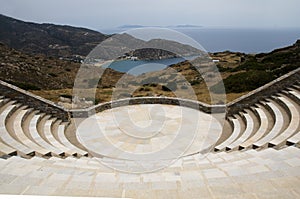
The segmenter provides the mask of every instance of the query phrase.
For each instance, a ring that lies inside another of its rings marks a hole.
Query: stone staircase
[[[299,149],[295,147],[287,147],[280,150],[270,148],[259,151],[252,149],[242,152],[241,151],[212,153],[205,157],[197,155],[193,155],[180,159],[173,165],[157,172],[151,173],[135,174],[118,172],[103,166],[97,158],[92,158],[84,157],[77,158],[70,156],[64,159],[56,157],[52,157],[48,159],[36,156],[30,159],[23,158],[16,156],[6,159],[0,159],[0,172],[1,180],[0,189],[1,193],[9,194],[77,196],[82,196],[144,198],[299,198],[300,156]]]
[[[152,173],[143,173],[137,174],[120,172],[102,164],[106,162],[117,167],[129,168],[133,166],[129,161],[107,157],[94,157],[77,138],[74,118],[67,121],[56,114],[52,114],[44,108],[40,110],[27,105],[24,101],[12,99],[3,94],[0,98],[0,194],[52,195],[69,196],[87,196],[127,198],[296,198],[300,197],[300,83],[298,81],[281,90],[237,111],[227,115],[222,134],[212,150],[205,156],[196,153],[180,158],[170,166]]]

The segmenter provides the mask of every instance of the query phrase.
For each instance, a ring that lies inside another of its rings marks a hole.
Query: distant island
[[[121,29],[126,29],[143,28],[155,27],[158,28],[173,28],[177,29],[186,28],[203,28],[203,26],[195,25],[186,24],[178,25],[161,26],[146,26],[142,25],[130,24],[126,24],[128,25],[123,25],[116,28]]]
[[[116,27],[119,29],[127,29],[142,28],[146,27],[148,26],[137,25],[131,24],[133,25],[128,24],[130,25],[124,25]]]
[[[203,26],[196,25],[192,25],[186,24],[184,25],[180,25],[172,26],[168,26],[168,28],[203,28]]]

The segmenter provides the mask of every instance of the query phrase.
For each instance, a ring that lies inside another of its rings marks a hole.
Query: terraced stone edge
[[[139,97],[135,98],[129,98],[103,103],[86,109],[70,110],[70,113],[71,117],[80,118],[84,118],[94,114],[95,113],[101,112],[112,108],[120,107],[129,105],[146,104],[157,104],[174,105],[186,107],[201,111],[207,113],[221,113],[225,112],[226,106],[224,105],[209,105],[198,101],[168,97]]]
[[[0,91],[1,95],[16,101],[31,108],[33,108],[47,114],[49,114],[53,116],[63,120],[64,121],[69,121],[69,111],[60,106],[59,106],[52,102],[41,97],[35,95],[29,92],[12,85],[0,80]]]

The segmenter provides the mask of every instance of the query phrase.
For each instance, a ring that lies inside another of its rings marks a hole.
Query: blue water
[[[121,72],[125,72],[134,75],[138,75],[149,72],[162,70],[163,69],[170,65],[175,64],[181,62],[185,60],[184,58],[170,58],[172,59],[152,60],[148,61],[142,60],[135,60],[137,61],[129,60],[124,60],[114,61],[108,65],[103,66],[108,67]]]
[[[265,52],[269,52],[277,48],[288,46],[296,42],[297,39],[300,39],[300,28],[298,29],[213,29],[181,30],[181,32],[191,37],[201,44],[207,51],[212,52],[218,52],[227,50],[236,52],[255,53]]]
[[[202,45],[208,52],[219,52],[227,50],[238,52],[251,53],[269,52],[277,48],[283,47],[291,45],[296,42],[297,39],[300,39],[300,28],[288,29],[232,29],[202,28],[194,29],[188,28],[190,29],[177,29],[177,31],[181,32],[192,38]],[[111,34],[123,31],[125,30],[115,29],[113,30],[102,30],[102,32]]]

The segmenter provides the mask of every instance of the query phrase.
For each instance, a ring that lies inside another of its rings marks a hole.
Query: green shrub
[[[258,62],[254,59],[250,59],[252,60],[249,60],[245,62],[237,67],[230,70],[231,72],[235,72],[243,70],[266,70],[266,66],[265,65]]]
[[[162,90],[165,91],[169,91],[167,92],[171,91],[167,86],[163,85],[162,86]]]
[[[151,91],[151,88],[147,87],[146,88],[145,86],[144,91]]]
[[[219,64],[217,64],[217,67],[219,72],[224,72],[232,70],[230,69],[232,68],[227,68],[223,67]]]
[[[101,102],[100,99],[91,97],[88,97],[84,99],[87,101],[92,101],[95,105]]]
[[[49,75],[53,77],[57,77],[58,75],[53,73],[49,73]]]
[[[72,99],[72,95],[66,94],[61,94],[60,97]]]
[[[193,80],[191,80],[190,83],[192,85],[197,85],[201,83],[201,80],[195,79]]]
[[[258,70],[253,70],[245,72],[244,72],[233,75],[231,75],[224,80],[223,82],[227,93],[239,93],[253,90],[259,87],[264,85],[269,82],[276,78],[274,76],[272,73]],[[211,87],[210,90],[215,93],[220,93],[221,83],[220,81],[219,83]]]
[[[157,87],[158,84],[156,83],[152,83],[148,86],[153,87]]]
[[[22,89],[27,90],[40,90],[42,89],[38,87],[38,86],[27,83],[19,82],[11,82],[9,81],[8,83],[12,84]]]

